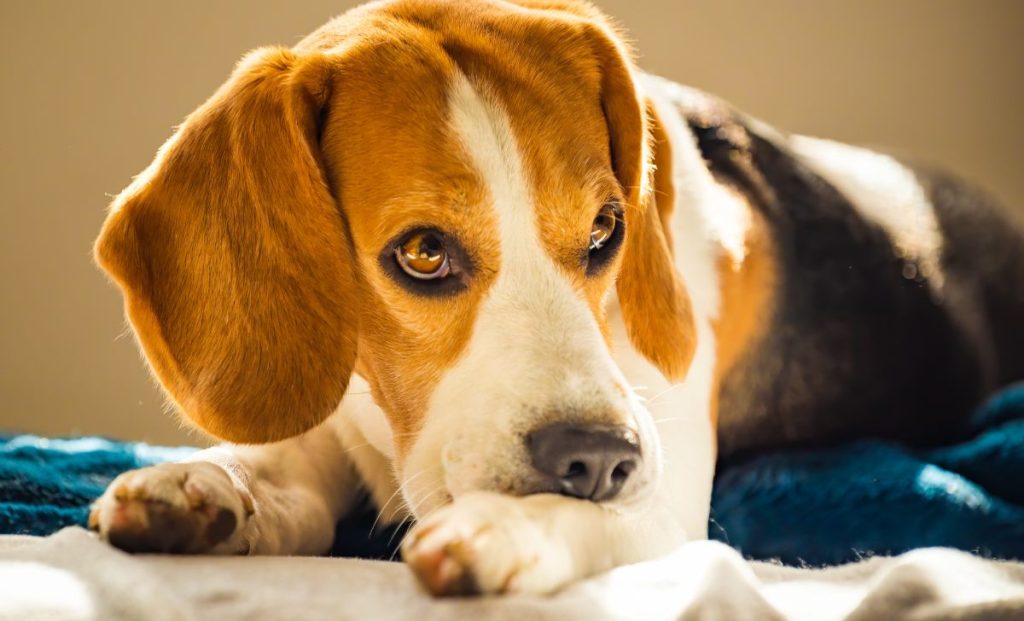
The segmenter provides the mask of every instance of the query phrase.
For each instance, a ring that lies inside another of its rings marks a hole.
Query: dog
[[[965,433],[967,413],[987,394],[1024,373],[1024,231],[1001,207],[950,175],[880,152],[780,132],[707,94],[640,72],[610,19],[582,0],[390,0],[356,7],[289,48],[261,48],[245,56],[226,83],[182,124],[149,166],[114,200],[95,248],[96,260],[123,292],[127,314],[147,361],[176,408],[197,427],[226,442],[186,460],[124,473],[95,501],[88,521],[101,537],[124,550],[220,554],[322,554],[331,547],[337,521],[369,499],[381,524],[416,520],[401,546],[404,561],[433,595],[547,593],[600,571],[661,555],[690,540],[706,538],[714,464],[755,451],[832,444],[868,435],[924,445]]]

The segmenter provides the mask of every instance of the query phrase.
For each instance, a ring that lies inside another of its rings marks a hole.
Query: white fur
[[[700,524],[701,536],[705,536],[715,457],[715,440],[710,418],[716,355],[716,338],[711,324],[719,316],[721,299],[718,265],[724,254],[736,267],[746,255],[745,243],[751,224],[750,205],[715,180],[705,163],[692,133],[683,121],[676,106],[693,107],[692,98],[702,96],[695,91],[653,76],[644,75],[643,82],[648,98],[652,102],[671,144],[675,198],[671,219],[676,266],[690,296],[697,335],[697,347],[685,382],[669,389],[664,382],[650,405],[667,458],[666,479],[680,482],[679,494],[670,497],[679,507],[677,513],[689,516],[690,533]],[[634,354],[629,366],[619,362],[628,377],[652,376],[651,369],[643,370],[643,361]],[[698,508],[691,505],[697,498],[708,500]]]
[[[521,173],[510,135],[493,108],[488,111],[464,84],[462,95],[455,97],[455,119],[492,190],[503,231],[503,253],[519,263],[503,262],[500,278],[478,319],[471,349],[461,363],[466,373],[451,372],[442,383],[453,381],[451,394],[439,389],[436,397],[450,410],[465,382],[490,375],[478,369],[498,352],[530,352],[523,342],[538,344],[537,355],[498,367],[498,378],[513,377],[512,392],[517,400],[543,398],[547,388],[554,386],[557,400],[573,399],[572,388],[624,374],[650,397],[647,408],[632,406],[633,420],[642,431],[653,420],[656,431],[649,434],[664,451],[653,453],[653,442],[645,447],[647,460],[656,464],[653,496],[634,510],[609,511],[600,505],[547,495],[516,498],[482,492],[479,485],[455,497],[455,502],[426,517],[403,547],[407,559],[418,573],[432,575],[470,571],[484,592],[507,591],[547,592],[570,579],[667,551],[687,539],[705,539],[714,463],[714,444],[710,418],[715,345],[711,324],[719,302],[715,267],[719,253],[742,249],[743,214],[720,189],[686,149],[695,150],[692,136],[675,125],[668,129],[674,147],[683,149],[673,173],[678,183],[692,184],[679,194],[673,232],[679,241],[679,273],[697,283],[694,305],[699,343],[687,381],[673,386],[630,345],[615,296],[608,311],[618,369],[608,369],[590,315],[550,265],[538,242],[525,185],[512,184]],[[544,312],[547,323],[532,324],[528,310],[533,299]],[[494,447],[486,445],[489,465],[501,464]],[[525,297],[528,305],[515,304],[514,313],[506,314],[505,303]],[[519,384],[533,370],[540,370],[539,383]],[[508,419],[498,416],[499,445],[507,444],[500,431]],[[468,415],[479,407],[476,384]],[[431,570],[429,563],[440,556],[445,559],[439,568]],[[486,437],[473,435],[473,442],[486,442]],[[484,383],[480,396],[492,393]],[[436,420],[433,412],[428,417],[428,427]],[[575,371],[579,380],[565,382]],[[732,250],[722,246],[736,240]]]
[[[219,550],[286,554],[322,552],[328,545],[335,521],[349,509],[361,482],[368,487],[385,521],[405,517],[405,506],[422,519],[403,549],[412,566],[427,573],[439,553],[448,554],[444,571],[471,571],[484,592],[511,591],[546,592],[592,573],[666,552],[686,540],[705,538],[715,451],[709,415],[716,345],[711,325],[720,305],[716,264],[723,252],[741,261],[748,219],[735,198],[714,182],[699,157],[693,139],[668,105],[671,97],[662,84],[647,82],[672,142],[677,199],[673,219],[677,268],[690,293],[697,330],[697,348],[690,372],[684,383],[672,385],[630,345],[614,294],[608,310],[615,355],[609,353],[590,309],[545,251],[539,239],[534,200],[509,122],[499,106],[460,75],[450,91],[451,127],[487,187],[500,232],[501,264],[498,277],[479,308],[469,344],[455,365],[445,373],[429,403],[424,424],[400,473],[394,473],[391,430],[382,411],[372,402],[366,382],[355,375],[338,411],[320,426],[299,437],[276,444],[250,447],[227,446],[198,453],[192,463],[146,469],[133,473],[145,499],[161,501],[177,492],[181,468],[193,473],[217,463],[227,474],[207,500],[214,504],[238,504],[237,495],[250,494],[256,511]],[[519,497],[499,494],[503,484],[531,473],[523,435],[567,412],[583,412],[595,422],[628,425],[638,431],[645,464],[615,502],[600,504],[548,494]],[[111,492],[97,505],[101,515],[109,515],[117,505]]]
[[[138,503],[136,512],[143,512],[145,503],[164,503],[184,514],[220,507],[236,515],[236,529],[230,537],[208,552],[230,554],[319,554],[328,549],[333,538],[334,525],[349,507],[358,489],[355,472],[343,449],[335,426],[342,423],[340,417],[299,436],[282,442],[257,446],[223,445],[199,452],[182,463],[168,463],[125,473],[118,477],[95,504],[93,519],[101,535],[106,537],[123,505],[117,498],[127,495]],[[243,509],[243,496],[251,499],[254,511],[250,517]]]
[[[516,480],[533,473],[523,438],[527,432],[575,411],[603,413],[606,417],[594,422],[628,425],[639,432],[644,449],[656,455],[658,442],[642,419],[647,417],[638,400],[624,396],[614,387],[627,385],[608,352],[595,319],[581,295],[575,291],[542,246],[536,221],[538,212],[508,120],[499,106],[482,95],[461,75],[450,89],[450,115],[452,127],[489,191],[500,234],[501,260],[498,277],[479,308],[470,343],[457,364],[445,373],[431,399],[424,425],[406,462],[403,486],[407,501],[420,516],[442,504],[445,495],[430,489],[445,490],[455,498],[466,491],[484,489],[499,490],[504,480]],[[655,476],[656,460],[644,461],[646,467],[634,475],[619,497],[629,500],[631,490],[643,491],[645,482]],[[608,412],[620,415],[608,420]]]
[[[676,199],[673,211],[672,224],[677,268],[685,283],[698,317],[715,318],[719,312],[720,294],[717,261],[725,250],[735,266],[746,257],[746,241],[752,223],[749,206],[737,193],[717,182],[705,163],[693,135],[680,116],[677,106],[693,108],[697,98],[707,97],[697,91],[645,73],[641,78],[648,96],[652,102],[671,144]]]
[[[405,559],[424,577],[471,572],[482,592],[546,592],[593,573],[667,552],[685,540],[705,538],[715,457],[714,431],[710,420],[716,350],[713,326],[721,305],[718,267],[723,257],[741,265],[751,224],[749,205],[714,179],[676,107],[694,104],[701,93],[649,76],[639,77],[671,141],[676,200],[671,221],[676,268],[690,296],[698,342],[686,380],[672,385],[630,344],[616,296],[609,295],[608,318],[614,351],[609,354],[590,309],[545,251],[536,224],[537,208],[508,119],[496,103],[459,75],[450,92],[451,127],[487,188],[500,232],[501,264],[498,277],[482,303],[466,350],[440,381],[402,472],[396,472],[392,430],[364,380],[355,374],[337,412],[315,430],[284,442],[259,446],[224,446],[201,452],[185,463],[163,465],[123,474],[96,503],[93,516],[101,535],[107,535],[127,502],[162,504],[186,514],[218,507],[231,511],[239,522],[236,531],[209,553],[319,554],[328,548],[337,520],[349,511],[362,486],[369,490],[385,523],[415,515],[421,519],[404,546]],[[917,265],[933,286],[942,286],[938,262],[943,243],[932,208],[912,173],[888,156],[821,140],[784,137],[769,126],[747,119],[761,136],[794,153],[851,200],[861,214],[884,229],[900,254]],[[640,434],[645,465],[616,502],[600,504],[547,494],[520,497],[496,493],[532,471],[523,441],[524,434],[570,411],[593,412],[597,422],[630,425]]]
[[[706,320],[699,323],[697,348],[686,379],[680,383],[671,383],[630,344],[617,299],[613,298],[608,310],[608,320],[612,332],[615,362],[637,392],[644,398],[644,406],[650,412],[661,449],[659,483],[656,502],[667,508],[677,519],[689,540],[706,538],[715,460],[715,440],[710,415],[710,406],[714,361],[714,340]]]
[[[368,443],[383,456],[393,461],[395,457],[393,433],[384,412],[373,400],[369,383],[358,374],[353,374],[347,389],[340,410],[345,416],[352,420]]]
[[[802,136],[792,136],[789,141],[792,152],[802,159],[811,169],[842,192],[865,219],[881,227],[887,234],[901,258],[914,263],[921,274],[935,290],[941,289],[943,280],[941,261],[943,241],[934,208],[913,172],[888,155],[832,141]]]

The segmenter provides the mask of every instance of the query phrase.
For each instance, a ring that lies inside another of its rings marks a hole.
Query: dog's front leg
[[[185,462],[162,464],[125,473],[116,478],[93,506],[89,522],[102,538],[127,551],[226,554],[322,554],[331,546],[336,522],[350,506],[359,487],[357,475],[343,447],[344,426],[351,424],[337,412],[323,424],[298,437],[272,444],[243,446],[226,444],[199,452]]]
[[[619,565],[650,559],[673,549],[690,538],[704,538],[706,533],[687,533],[681,521],[663,504],[656,502],[642,511],[621,513],[591,502],[550,494],[515,497],[488,492],[470,492],[433,513],[416,526],[403,543],[403,556],[425,587],[435,595],[493,594],[500,593],[548,593],[574,581],[608,570]]]

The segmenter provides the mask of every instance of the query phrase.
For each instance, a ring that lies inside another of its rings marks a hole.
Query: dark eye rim
[[[617,220],[617,224],[613,230],[612,235],[602,247],[585,251],[586,257],[586,276],[591,277],[596,276],[603,272],[617,255],[624,239],[626,224],[623,210],[620,199],[611,198],[604,202],[595,215],[595,219],[600,215],[600,211],[607,206],[611,206]]]
[[[433,226],[427,225],[418,225],[406,229],[387,242],[378,256],[378,263],[386,275],[409,292],[422,297],[450,297],[466,289],[474,270],[472,262],[462,246],[455,237]],[[431,234],[437,236],[446,249],[449,265],[449,273],[443,277],[431,279],[418,278],[407,273],[398,262],[397,255],[401,246],[411,237],[420,234]]]

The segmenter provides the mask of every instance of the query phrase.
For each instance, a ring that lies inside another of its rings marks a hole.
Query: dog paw
[[[253,503],[248,493],[237,488],[227,472],[219,466],[206,462],[164,464],[127,472],[116,478],[92,507],[89,517],[89,527],[114,546],[130,552],[188,553],[239,553],[248,550],[243,532],[253,513]]]
[[[566,542],[551,538],[546,532],[541,515],[534,514],[524,499],[486,492],[474,492],[457,498],[453,503],[437,511],[415,526],[402,544],[403,558],[426,589],[436,596],[477,595],[511,593],[548,593],[561,587],[571,579],[573,566]]]

